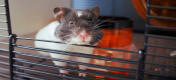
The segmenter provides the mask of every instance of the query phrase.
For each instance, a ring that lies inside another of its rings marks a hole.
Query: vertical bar
[[[149,31],[147,27],[148,24],[149,26],[150,22],[150,17],[147,17],[147,15],[150,15],[150,10],[151,0],[147,0],[147,4],[146,5],[150,7],[147,7],[146,12],[146,24],[145,28],[144,41],[144,49],[139,51],[138,65],[138,66],[137,70],[138,68],[136,75],[136,80],[143,80],[144,78],[145,62],[146,55],[145,55],[147,51],[148,47],[146,44],[148,43],[148,36],[147,35]]]
[[[6,18],[7,19],[8,33],[9,37],[10,35],[9,42],[9,65],[10,73],[9,71],[10,76],[10,80],[13,80],[14,73],[13,72],[13,68],[14,70],[13,65],[14,61],[13,60],[14,55],[15,56],[13,52],[14,50],[14,46],[13,45],[16,41],[15,42],[16,38],[16,35],[12,34],[11,25],[10,13],[9,8],[9,0],[4,0],[5,2]]]
[[[144,50],[139,50],[138,52],[139,54],[138,63],[136,75],[136,80],[143,80],[144,76],[145,62],[145,55]]]
[[[5,2],[6,14],[7,23],[8,29],[8,34],[11,35],[12,34],[11,25],[10,13],[9,8],[9,0],[4,0]]]
[[[17,35],[13,34],[11,36],[10,34],[9,43],[9,64],[10,74],[9,72],[10,76],[10,80],[14,80],[13,78],[14,76],[14,72],[13,74],[14,69],[13,64],[14,62],[13,57],[15,57],[15,54],[13,53],[14,49],[14,45],[16,42],[16,36]]]
[[[145,5],[149,6],[148,8],[147,6],[146,13],[146,24],[145,28],[144,41],[144,52],[148,51],[147,50],[147,46],[146,45],[148,42],[148,36],[147,35],[149,31],[147,27],[148,24],[149,26],[150,22],[150,17],[147,17],[147,15],[150,15],[150,8],[151,1],[149,0],[147,0],[147,4]]]

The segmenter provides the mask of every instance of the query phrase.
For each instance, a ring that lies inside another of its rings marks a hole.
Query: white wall
[[[53,17],[53,13],[52,13],[54,8],[57,7],[71,7],[71,0],[9,0],[10,2],[10,8],[11,18],[12,28],[13,32],[19,35],[23,35],[32,33],[37,31],[43,27],[48,24],[48,23],[51,19]]]

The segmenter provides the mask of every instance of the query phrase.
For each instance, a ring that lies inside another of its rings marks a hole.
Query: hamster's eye
[[[73,21],[69,21],[69,24],[73,24],[74,22]]]

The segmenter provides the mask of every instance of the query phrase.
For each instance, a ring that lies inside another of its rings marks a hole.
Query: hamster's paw
[[[79,73],[79,76],[82,77],[86,77],[87,74],[85,73]]]

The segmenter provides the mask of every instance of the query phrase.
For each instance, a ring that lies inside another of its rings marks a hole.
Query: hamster
[[[60,7],[58,7],[53,10],[56,21],[54,21],[49,24],[39,31],[36,35],[35,39],[46,40],[63,42],[64,43],[68,43],[66,44],[53,43],[49,42],[35,41],[35,47],[40,48],[50,49],[57,50],[67,51],[74,52],[78,52],[86,54],[92,54],[93,50],[93,48],[84,47],[72,45],[69,44],[88,45],[94,45],[98,43],[101,39],[103,35],[103,34],[100,28],[97,28],[97,23],[100,9],[98,8],[100,7],[95,7],[83,10],[76,10],[68,8]],[[48,53],[40,52],[41,54],[46,55],[50,54],[50,57],[54,58],[70,60],[74,60],[80,62],[89,63],[90,59],[88,58],[77,57],[64,55],[52,53]],[[57,61],[53,61],[54,64],[56,65],[63,66],[67,66],[67,63]],[[87,68],[86,66],[80,65],[79,64],[79,69],[86,70]],[[61,74],[62,73],[68,74],[69,72],[65,70],[59,70]],[[85,76],[87,75],[83,73],[79,73],[79,76]]]

